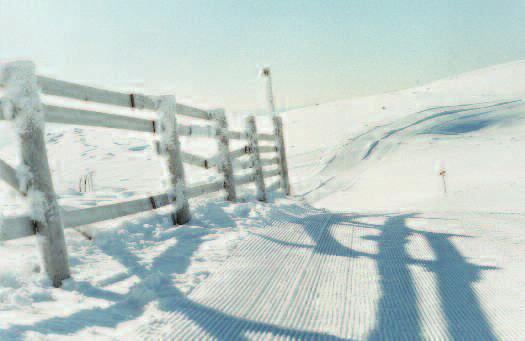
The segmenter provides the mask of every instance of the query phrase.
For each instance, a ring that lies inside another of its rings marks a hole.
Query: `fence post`
[[[159,114],[158,124],[159,136],[159,152],[165,159],[168,176],[168,187],[169,185],[168,195],[174,206],[175,212],[172,214],[173,224],[186,224],[191,218],[189,204],[185,196],[185,175],[181,153],[181,149],[177,131],[176,108],[175,96],[161,96],[157,105],[157,109]]]
[[[225,113],[223,109],[218,109],[211,112],[212,117],[215,119],[217,126],[217,136],[216,136],[218,144],[219,160],[218,168],[220,173],[222,173],[224,177],[224,187],[227,193],[227,201],[236,201],[236,193],[235,182],[233,172],[233,167],[230,154],[228,130],[228,124]]]
[[[248,142],[248,146],[254,170],[255,175],[256,195],[257,200],[265,202],[267,199],[265,186],[264,179],[260,157],[258,142],[255,116],[250,116],[246,118],[246,133]]]
[[[273,95],[272,82],[271,70],[268,66],[262,69],[262,76],[266,78],[266,95],[268,108],[272,116],[274,129],[275,143],[278,153],[280,161],[279,163],[281,176],[281,187],[286,195],[291,195],[291,190],[289,180],[287,161],[284,140],[284,136],[282,118],[278,116],[275,106],[275,103]]]
[[[268,67],[264,67],[261,72],[261,75],[266,78],[266,97],[268,109],[270,113],[275,115],[276,113],[275,104],[273,94],[272,84],[271,69]]]
[[[279,158],[279,162],[281,177],[281,187],[285,194],[286,195],[290,195],[291,191],[289,180],[287,161],[284,140],[284,136],[282,118],[276,115],[272,117],[274,129],[275,143],[277,150]]]
[[[17,136],[21,159],[21,166],[17,174],[27,189],[30,213],[42,256],[44,269],[55,287],[61,286],[62,281],[70,277],[70,272],[62,220],[51,176],[45,143],[45,134],[44,109],[39,97],[34,63],[26,61],[8,63],[3,67],[1,83],[5,86],[7,100],[4,105],[4,116],[13,121]]]

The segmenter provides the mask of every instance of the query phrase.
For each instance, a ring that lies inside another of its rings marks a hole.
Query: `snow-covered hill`
[[[187,335],[225,336],[254,338],[268,336],[375,338],[410,331],[414,311],[406,316],[409,322],[388,325],[388,310],[399,305],[387,294],[446,292],[441,303],[433,301],[438,295],[417,299],[403,297],[402,302],[422,314],[419,324],[429,328],[417,335],[459,337],[455,324],[481,331],[480,337],[516,339],[522,334],[525,278],[518,263],[525,248],[521,224],[525,211],[525,105],[525,60],[463,74],[413,89],[294,110],[283,114],[294,198],[274,197],[272,206],[250,202],[231,204],[218,199],[193,203],[195,219],[185,227],[171,227],[165,210],[83,227],[96,237],[91,242],[72,229],[66,233],[74,277],[62,289],[53,289],[40,272],[33,237],[0,244],[0,339],[50,339],[78,337],[106,339],[177,338],[179,328]],[[140,135],[124,135],[105,130],[48,126],[47,135],[50,160],[61,205],[67,207],[86,207],[125,199],[160,190],[160,168],[150,140]],[[0,122],[0,157],[14,164],[17,158],[7,124]],[[0,207],[4,215],[16,213],[23,207],[23,201],[0,184]],[[352,277],[353,285],[346,285],[347,278],[338,278],[337,258],[354,258],[356,263],[344,263],[345,275],[353,269],[362,277]],[[78,193],[78,179],[95,170],[95,192]],[[324,301],[312,299],[328,293],[333,283],[344,283],[345,301],[336,295]],[[200,154],[213,153],[207,143],[185,141],[183,147]],[[189,168],[190,181],[205,181],[214,175]],[[383,281],[388,274],[405,276],[400,289]],[[296,301],[276,295],[294,283]],[[456,316],[486,310],[488,317],[471,315],[469,325]],[[339,326],[318,316],[339,316],[346,320]],[[324,219],[328,211],[354,212],[356,216],[336,215]],[[246,285],[240,271],[248,269],[253,292]],[[410,257],[418,260],[403,266],[391,261]],[[257,244],[255,239],[297,249],[279,249],[273,244]],[[321,292],[315,297],[306,286],[313,285]],[[328,268],[299,271],[303,265]],[[345,304],[354,296],[362,300],[360,304]],[[220,296],[226,292],[241,297],[236,300]],[[328,232],[329,238],[316,230],[321,224]],[[322,304],[337,306],[346,303],[334,312]],[[314,215],[315,219],[303,224],[300,219]],[[239,329],[228,334],[228,322]],[[286,305],[289,311],[271,310]],[[449,261],[462,264],[449,269]],[[446,193],[441,172],[445,169]],[[349,305],[363,310],[347,311]],[[260,272],[252,269],[263,262]],[[455,299],[464,307],[454,308]],[[337,248],[326,242],[336,240]],[[457,285],[455,293],[446,290]]]
[[[285,119],[289,127],[288,143],[292,156],[294,188],[298,194],[304,194],[312,202],[332,208],[337,197],[343,195],[346,200],[337,207],[367,210],[410,208],[443,209],[481,209],[489,211],[523,211],[525,184],[521,169],[525,159],[520,153],[511,152],[521,150],[525,135],[525,107],[523,101],[525,97],[525,62],[519,61],[464,74],[417,88],[398,92],[316,106],[308,109],[286,113]],[[446,170],[447,196],[443,195],[442,180],[439,173],[442,168]]]

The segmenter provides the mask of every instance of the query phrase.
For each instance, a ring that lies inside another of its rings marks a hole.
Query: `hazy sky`
[[[206,106],[223,106],[232,111],[251,110],[260,107],[263,87],[257,76],[257,66],[270,65],[273,71],[277,105],[290,107],[342,99],[405,88],[465,71],[518,59],[525,59],[525,0],[335,0],[313,1],[272,0],[256,1],[205,0],[137,1],[130,0],[78,1],[39,0],[35,1],[0,0],[0,59],[29,58],[35,61],[40,72],[63,79],[120,89],[143,87],[146,92],[174,92],[179,99]]]

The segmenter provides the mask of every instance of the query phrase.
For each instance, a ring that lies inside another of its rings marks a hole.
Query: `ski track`
[[[350,165],[354,165],[362,161],[371,159],[373,155],[378,154],[381,156],[392,150],[401,140],[409,138],[424,132],[427,128],[474,115],[480,116],[493,114],[501,107],[511,108],[522,103],[522,100],[512,100],[493,103],[489,104],[485,103],[474,104],[462,106],[442,107],[431,108],[414,114],[390,124],[378,126],[359,136],[353,139],[351,144],[345,144],[343,148],[337,151],[337,155],[351,154],[354,161]],[[332,163],[327,163],[325,169],[329,169]],[[382,146],[384,150],[378,151]],[[338,158],[332,157],[333,161]],[[349,161],[345,157],[345,162]],[[347,152],[351,149],[351,153]],[[467,108],[463,107],[471,106]]]
[[[519,340],[523,332],[523,321],[504,321],[505,303],[493,304],[489,297],[498,296],[505,298],[505,293],[498,290],[499,280],[488,283],[484,273],[506,268],[519,267],[519,255],[525,250],[517,249],[509,253],[490,244],[493,238],[520,238],[518,230],[495,229],[489,224],[471,231],[467,226],[478,222],[478,216],[450,220],[451,212],[441,218],[438,214],[391,213],[362,216],[310,208],[288,210],[275,217],[268,228],[243,240],[224,264],[187,297],[181,296],[160,314],[161,323],[143,325],[137,331],[141,339],[186,340],[351,340],[355,339],[384,340],[454,339],[471,340]],[[479,239],[478,244],[470,244],[470,239]],[[487,265],[486,255],[495,263]],[[409,227],[416,220],[417,228]],[[504,271],[509,280],[513,277]],[[478,287],[481,281],[484,289]]]
[[[311,201],[318,201],[343,187],[348,190],[352,185],[371,165],[393,152],[405,141],[423,134],[432,134],[429,129],[441,127],[463,119],[488,120],[502,121],[506,118],[499,118],[502,109],[510,111],[522,105],[524,101],[517,99],[494,102],[485,102],[461,105],[434,107],[409,115],[405,118],[387,124],[379,125],[367,131],[349,139],[334,150],[314,153],[307,157],[307,161],[303,160],[299,168],[320,163],[323,166],[306,179],[301,179],[300,183],[293,183],[294,187],[303,196]],[[342,169],[353,174],[353,179],[337,177]],[[291,170],[297,172],[297,166]],[[297,163],[295,159],[292,165]],[[328,179],[321,181],[317,179]]]

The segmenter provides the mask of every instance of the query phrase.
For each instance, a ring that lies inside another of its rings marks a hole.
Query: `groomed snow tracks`
[[[352,340],[356,339],[385,340],[452,339],[476,340],[517,339],[518,325],[509,331],[496,324],[498,315],[504,314],[506,299],[495,308],[488,303],[495,296],[505,297],[505,293],[497,291],[498,283],[485,277],[499,267],[520,265],[515,263],[486,265],[485,251],[490,249],[492,237],[488,237],[491,225],[473,231],[461,225],[465,222],[456,219],[429,217],[400,213],[363,216],[292,207],[270,213],[273,219],[268,228],[254,233],[242,241],[225,263],[186,298],[180,294],[157,314],[158,323],[148,323],[135,330],[141,339],[186,340]],[[474,239],[482,247],[469,247]],[[486,289],[479,291],[480,281]],[[162,297],[161,301],[170,301],[169,297]],[[410,228],[417,221],[418,229]]]

